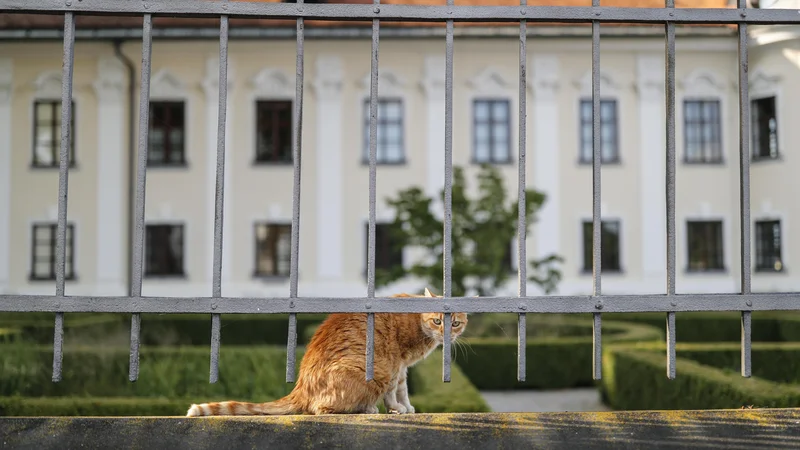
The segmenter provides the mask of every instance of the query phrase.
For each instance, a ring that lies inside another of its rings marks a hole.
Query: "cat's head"
[[[424,332],[438,343],[444,342],[444,330],[445,318],[443,313],[421,313],[422,327]],[[468,321],[467,313],[460,312],[452,313],[450,340],[453,342],[464,332]],[[441,297],[431,293],[427,287],[425,290],[424,297]]]

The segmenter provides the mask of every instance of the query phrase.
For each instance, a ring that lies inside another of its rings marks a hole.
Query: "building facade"
[[[171,28],[161,28],[153,45],[146,201],[145,275],[142,295],[199,296],[211,294],[218,101],[218,41],[200,28],[183,29],[182,38],[168,38]],[[292,33],[261,27],[256,30],[232,28],[229,57],[224,210],[223,296],[286,296],[289,291],[289,241],[292,212],[292,110],[295,97],[295,42]],[[351,296],[365,293],[369,174],[367,153],[370,52],[369,29],[309,29],[305,53],[299,277],[299,295]],[[666,290],[664,27],[604,26],[601,44],[601,139],[602,143],[603,293],[660,293]],[[130,39],[102,39],[97,29],[79,28],[75,50],[72,164],[69,173],[67,295],[125,295],[130,280],[132,185],[136,147],[141,46],[132,26]],[[738,292],[740,275],[738,62],[736,29],[726,27],[680,27],[677,40],[676,91],[677,204],[677,292]],[[548,198],[526,240],[529,256],[557,253],[565,258],[558,294],[591,293],[591,38],[587,27],[531,26],[527,59],[527,186],[544,191]],[[55,229],[57,208],[62,46],[58,34],[32,30],[13,42],[14,30],[7,30],[0,48],[0,293],[51,293],[54,288]],[[800,254],[800,240],[791,239],[800,232],[800,208],[790,181],[800,165],[792,150],[800,143],[800,131],[790,125],[800,119],[800,57],[800,30],[796,27],[750,27],[750,85],[752,124],[751,192],[753,291],[800,290],[791,257]],[[406,187],[419,186],[437,197],[444,183],[444,41],[441,27],[387,28],[382,31],[380,50],[377,216],[379,224],[394,219],[383,199]],[[512,193],[518,180],[519,52],[516,28],[456,27],[453,87],[453,162],[473,177],[481,163],[498,165]],[[392,254],[378,226],[378,264],[408,264],[420,254],[412,249]],[[376,294],[422,289],[416,280],[403,280]],[[514,277],[503,292],[516,293]],[[529,294],[541,292],[531,283]]]

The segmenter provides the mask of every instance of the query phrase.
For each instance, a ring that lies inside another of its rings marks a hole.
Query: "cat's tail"
[[[186,415],[187,417],[200,416],[227,415],[289,415],[302,413],[302,408],[297,405],[291,395],[289,395],[275,401],[262,403],[252,403],[233,401],[217,402],[198,404],[192,404]]]

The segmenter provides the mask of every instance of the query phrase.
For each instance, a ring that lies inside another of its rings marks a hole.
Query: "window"
[[[778,157],[778,137],[777,122],[776,99],[772,96],[751,101],[752,127],[752,137],[753,159],[772,159]]]
[[[293,105],[291,100],[271,101],[256,101],[256,149],[255,162],[260,163],[292,163],[292,121]]]
[[[510,150],[510,105],[508,100],[475,100],[473,104],[473,162],[480,163],[507,163],[511,161]]]
[[[169,165],[185,165],[185,105],[183,101],[156,101],[150,103],[150,114],[148,140],[148,166]]]
[[[688,271],[712,271],[724,269],[723,260],[723,248],[722,225],[722,221],[687,221],[688,243],[688,256],[689,262]]]
[[[386,223],[382,224],[376,223],[375,228],[375,265],[376,271],[382,270],[389,271],[397,267],[403,265],[403,247],[396,241],[391,234],[391,224]],[[365,223],[365,248],[365,275],[367,272],[369,253],[369,225]]]
[[[403,126],[403,102],[399,99],[378,99],[377,136],[377,143],[376,158],[378,164],[402,164],[405,160],[404,149]],[[368,164],[369,158],[370,144],[369,140],[370,132],[370,104],[368,98],[364,103],[364,119],[363,162]]]
[[[277,276],[284,277],[290,275],[291,253],[291,225],[264,223],[257,223],[255,226],[255,243],[256,247],[255,256],[255,276]]]
[[[36,167],[59,167],[61,144],[61,100],[39,100],[34,103],[34,127],[32,165]],[[75,105],[73,101],[71,121],[69,159],[69,165],[74,167],[75,159],[74,137],[75,127]]]
[[[617,100],[600,100],[600,132],[601,154],[601,162],[606,163],[610,163],[619,162],[618,136],[617,123]],[[593,128],[592,99],[582,99],[580,102],[580,149],[579,162],[591,164],[593,156]]]
[[[57,235],[57,223],[47,223],[45,224],[34,224],[32,228],[32,260],[30,278],[32,280],[55,280],[56,276],[56,257]],[[74,224],[67,224],[65,246],[65,279],[74,279]]]
[[[761,271],[773,271],[777,272],[782,271],[781,242],[781,229],[779,220],[770,220],[766,221],[756,221],[756,270]]]
[[[722,161],[720,106],[719,100],[686,100],[684,104],[684,129],[685,151],[685,161],[689,163],[716,163]]]
[[[145,276],[184,276],[184,229],[183,225],[146,225],[145,256]]]
[[[621,271],[620,253],[620,222],[617,220],[601,220],[601,273],[606,272],[617,272]],[[583,271],[591,272],[593,267],[593,221],[583,221]]]

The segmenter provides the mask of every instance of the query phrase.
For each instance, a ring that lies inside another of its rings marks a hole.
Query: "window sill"
[[[779,270],[776,270],[772,268],[756,268],[752,271],[760,275],[768,275],[772,274],[777,275],[784,275],[788,272],[787,271],[785,267],[784,267]]]
[[[622,276],[626,275],[625,270],[621,269],[609,269],[601,268],[601,276]],[[581,269],[579,274],[583,276],[592,276],[592,268],[588,269]]]
[[[284,282],[290,279],[290,274],[284,275],[267,274],[255,273],[252,274],[253,279],[265,282]]]
[[[157,273],[145,273],[142,278],[157,280],[161,279],[168,280],[187,280],[189,276],[185,273],[167,274]]]
[[[706,161],[700,160],[696,161],[684,159],[682,161],[683,165],[692,166],[716,166],[721,167],[726,165],[725,161],[721,159],[719,160],[710,160]]]
[[[516,163],[514,159],[509,158],[508,160],[496,160],[482,161],[471,159],[471,164],[476,165],[484,165],[507,166],[512,166]]]
[[[774,157],[766,156],[760,157],[762,156],[757,156],[753,155],[751,158],[751,162],[754,163],[762,163],[773,162],[778,163],[783,162],[783,158],[781,154],[778,154],[778,155]]]
[[[620,158],[612,160],[601,161],[601,166],[622,166],[622,162]],[[577,162],[577,166],[592,167],[594,163],[590,160],[584,160],[580,159]]]
[[[729,273],[728,269],[724,268],[708,269],[694,269],[687,268],[683,271],[687,275],[728,275]]]
[[[185,161],[181,162],[174,163],[152,162],[147,162],[147,169],[188,169],[189,167],[188,163]]]
[[[267,161],[253,160],[251,164],[254,167],[293,167],[293,161]]]
[[[376,165],[379,166],[403,166],[407,165],[407,161],[408,160],[404,159],[403,160],[395,161],[376,161]],[[361,162],[361,166],[369,167],[369,162],[368,158],[367,160],[362,159]]]
[[[28,274],[28,282],[55,282],[57,277],[38,277]],[[78,281],[78,277],[74,275],[65,277],[65,281],[74,282]]]

